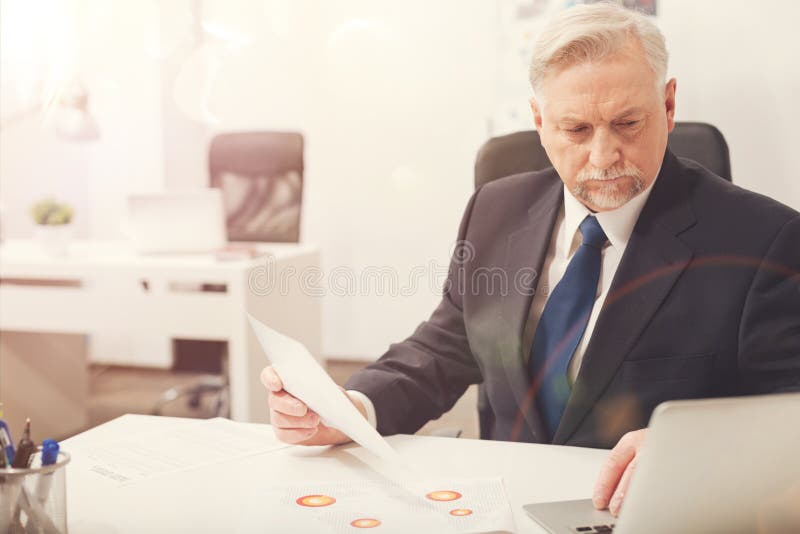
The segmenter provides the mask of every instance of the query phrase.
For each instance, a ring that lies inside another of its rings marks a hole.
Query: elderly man
[[[539,36],[531,64],[533,118],[553,168],[500,179],[477,190],[467,206],[458,237],[463,249],[454,255],[444,297],[432,316],[409,337],[347,382],[350,399],[382,434],[411,433],[448,410],[470,384],[483,382],[491,414],[492,439],[614,448],[597,481],[594,503],[617,514],[645,436],[648,419],[657,404],[670,399],[740,395],[800,388],[800,214],[782,204],[734,186],[691,161],[679,159],[667,150],[668,133],[674,128],[676,80],[666,80],[667,54],[662,34],[646,17],[611,4],[574,7],[559,14]],[[325,444],[345,442],[346,436],[321,424],[317,415],[283,390],[278,376],[268,367],[262,377],[270,391],[271,417],[279,438],[290,443]],[[531,287],[512,284],[509,294],[465,283],[482,270],[500,267],[512,282],[527,268],[539,273]]]

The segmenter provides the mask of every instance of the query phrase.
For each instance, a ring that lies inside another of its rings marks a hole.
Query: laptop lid
[[[645,444],[618,520],[606,510],[595,510],[590,499],[529,504],[523,507],[529,516],[549,532],[557,534],[589,534],[612,531],[621,534],[654,533],[769,533],[800,532],[800,458],[797,453],[800,442],[800,393],[718,399],[670,401],[658,406],[651,419]]]
[[[800,393],[716,399],[672,401],[661,404],[654,412],[643,451],[615,529],[620,534],[651,532],[709,533],[800,532]]]
[[[227,241],[223,200],[219,189],[210,188],[195,191],[154,194],[136,194],[128,197],[128,229],[136,250],[143,253],[195,253],[216,251],[224,247]]]

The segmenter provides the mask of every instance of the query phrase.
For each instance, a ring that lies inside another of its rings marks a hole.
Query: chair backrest
[[[540,142],[538,131],[531,130],[514,133],[489,139],[479,150],[475,166],[475,184],[476,188],[495,179],[523,172],[540,170],[552,165]],[[723,135],[717,128],[709,124],[697,122],[677,122],[668,139],[668,145],[673,154],[693,160],[720,176],[731,181],[731,171],[728,147]]]
[[[255,131],[219,134],[212,139],[209,149],[210,186],[222,189],[226,210],[226,222],[229,241],[252,241],[297,242],[299,238],[304,163],[303,158],[304,141],[302,134],[295,132],[277,132]]]

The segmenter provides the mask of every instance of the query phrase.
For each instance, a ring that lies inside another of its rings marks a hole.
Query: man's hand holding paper
[[[369,422],[366,417],[366,407],[355,401],[336,384],[302,344],[268,327],[250,315],[250,323],[260,344],[272,366],[261,375],[270,392],[271,413],[277,415],[278,421],[271,420],[276,427],[277,437],[285,441],[310,445],[337,444],[353,440],[380,458],[396,463],[401,463],[397,454]]]
[[[284,390],[282,381],[272,366],[268,366],[261,372],[261,381],[269,391],[270,420],[275,432],[276,437],[282,441],[290,444],[311,445],[332,445],[344,443],[352,440],[340,430],[329,427],[322,422],[320,416],[301,401]],[[362,415],[366,416],[365,408],[359,401],[351,397],[342,390]]]

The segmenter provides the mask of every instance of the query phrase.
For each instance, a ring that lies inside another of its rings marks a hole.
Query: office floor
[[[204,375],[158,369],[136,368],[101,365],[92,365],[90,379],[90,406],[89,410],[90,426],[95,426],[126,413],[135,413],[150,414],[162,393],[171,387],[195,383],[210,375]],[[479,434],[476,409],[477,389],[474,385],[469,389],[452,410],[437,420],[427,424],[419,433],[428,434],[445,429],[462,429],[462,437],[477,438]],[[184,417],[209,417],[213,415],[213,400],[211,397],[197,409],[190,408],[185,400],[171,403],[164,407],[164,415]],[[328,362],[328,371],[336,382],[342,385],[351,374],[366,364],[359,362],[333,360]]]

